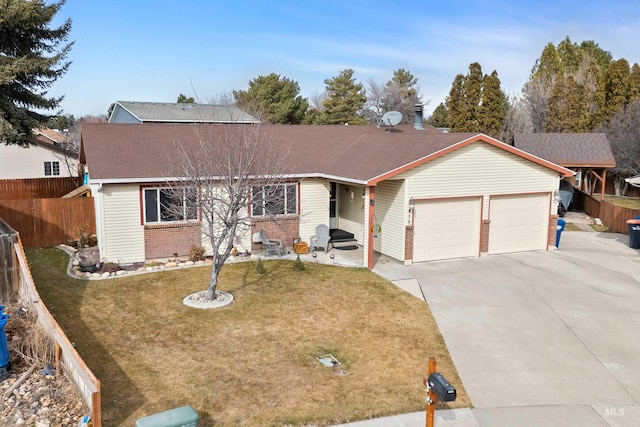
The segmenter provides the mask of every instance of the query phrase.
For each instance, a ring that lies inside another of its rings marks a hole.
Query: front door
[[[337,188],[337,184],[334,182],[330,182],[330,221],[329,225],[330,229],[334,229],[338,228],[338,218],[337,211],[338,213]]]

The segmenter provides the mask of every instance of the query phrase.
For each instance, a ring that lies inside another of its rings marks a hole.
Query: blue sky
[[[206,103],[234,90],[247,89],[249,80],[274,72],[298,82],[303,96],[308,97],[325,89],[324,80],[336,76],[342,69],[353,68],[357,81],[366,85],[368,81],[387,82],[397,68],[403,68],[415,75],[428,114],[444,100],[456,75],[466,73],[471,62],[479,62],[485,74],[497,70],[504,91],[509,94],[519,92],[546,43],[551,42],[556,45],[568,35],[574,43],[592,39],[616,58],[625,58],[631,63],[640,62],[638,44],[640,37],[640,1],[581,1],[565,0],[528,2],[500,0],[476,1],[317,1],[121,0],[68,0],[55,19],[57,24],[69,16],[73,21],[71,37],[76,43],[69,57],[73,62],[69,71],[50,90],[51,95],[66,95],[62,105],[64,113],[76,116],[105,114],[109,105],[117,100],[175,102],[180,92]]]

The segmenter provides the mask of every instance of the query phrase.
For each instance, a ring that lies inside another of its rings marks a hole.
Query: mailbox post
[[[437,362],[435,357],[430,357],[428,367],[428,377],[424,378],[423,382],[427,389],[426,408],[426,427],[434,427],[435,409],[435,403],[439,401],[446,402],[452,402],[456,400],[457,396],[456,390],[441,374],[437,372]]]
[[[433,427],[434,425],[435,407],[434,407],[437,397],[432,389],[428,386],[428,380],[429,376],[437,371],[437,362],[435,357],[431,356],[428,361],[428,372],[427,377],[424,378],[423,383],[427,387],[426,410],[426,427]]]

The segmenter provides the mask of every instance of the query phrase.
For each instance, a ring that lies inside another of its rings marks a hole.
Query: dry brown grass
[[[182,299],[188,294],[205,288],[210,268],[194,268],[101,281],[84,282],[64,276],[60,271],[66,264],[66,256],[57,250],[41,250],[29,253],[33,274],[43,299],[102,383],[104,426],[131,425],[140,417],[182,405],[191,405],[200,413],[200,426],[265,425],[327,425],[424,409],[424,386],[428,356],[437,356],[440,370],[458,389],[458,401],[446,407],[462,407],[470,404],[435,322],[426,304],[367,270],[306,263],[304,272],[294,270],[292,261],[265,261],[266,274],[257,275],[255,262],[228,265],[223,268],[219,289],[233,293],[235,300],[231,306],[216,310],[200,310],[183,306]],[[326,368],[314,358],[330,352],[343,364],[337,368]],[[55,273],[45,270],[55,264]]]

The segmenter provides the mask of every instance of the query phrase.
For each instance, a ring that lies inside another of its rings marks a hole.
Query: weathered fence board
[[[67,198],[65,199],[36,199],[0,200],[0,217],[15,230],[20,233],[23,245],[28,248],[53,246],[73,240],[78,239],[81,232],[95,233],[96,228],[95,224],[94,203],[93,198]]]
[[[27,307],[30,312],[36,313],[37,319],[55,343],[56,351],[56,371],[64,373],[76,387],[91,412],[92,427],[102,427],[101,398],[101,386],[100,382],[77,352],[65,333],[48,310],[45,304],[41,303],[41,299],[34,284],[20,239],[18,234],[17,241],[10,246],[18,270],[15,278],[18,288],[19,302]]]
[[[594,197],[578,191],[576,195],[583,203],[583,208],[586,214],[592,217],[600,219],[604,225],[612,231],[621,233],[628,234],[628,227],[626,221],[640,215],[640,210],[627,208],[616,205],[604,200],[599,200]]]
[[[59,178],[45,178],[27,179],[5,180],[0,180],[0,200],[30,199],[37,198],[58,198],[72,191],[80,186],[80,179],[76,177],[61,177]]]
[[[17,236],[16,232],[6,225],[0,218],[0,305],[7,305],[16,301],[18,294],[18,286],[17,267],[14,252],[12,248],[13,244],[17,243]]]

